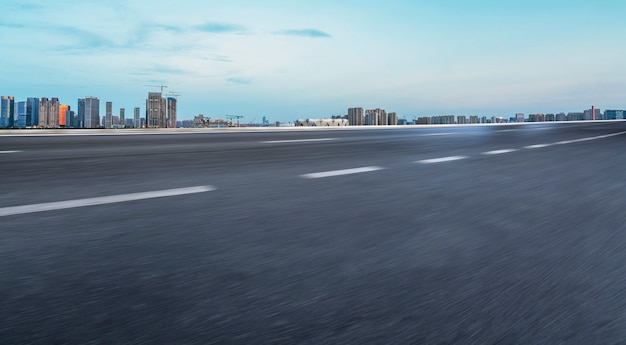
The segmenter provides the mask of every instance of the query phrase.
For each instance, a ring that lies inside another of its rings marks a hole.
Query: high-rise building
[[[27,109],[27,102],[25,101],[21,101],[17,102],[17,112],[16,110],[17,115],[17,119],[15,123],[15,127],[21,128],[25,128],[26,127]]]
[[[85,126],[85,114],[86,110],[85,99],[78,99],[78,109],[77,122],[76,127],[79,128],[89,128]]]
[[[602,119],[602,117],[601,110],[597,108],[592,109],[588,109],[584,111],[582,120],[594,120],[592,119],[598,120]]]
[[[30,98],[27,98],[27,103],[26,126],[29,127],[34,127],[38,126],[39,122],[39,98],[32,97],[28,97]]]
[[[0,127],[9,128],[14,126],[15,116],[15,102],[13,96],[1,96],[0,101]]]
[[[462,116],[464,115],[460,116],[457,116],[457,124],[467,124],[467,120],[466,116]]]
[[[173,97],[168,97],[167,100],[167,127],[170,128],[176,128],[177,112],[177,99]]]
[[[106,102],[105,109],[106,109],[105,118],[105,128],[107,129],[111,129],[112,127],[112,102]]]
[[[396,112],[392,112],[387,114],[387,124],[390,125],[398,125],[398,117]]]
[[[92,127],[87,127],[85,123],[86,121],[85,117],[85,113],[87,110],[87,108],[85,104],[85,99],[83,98],[79,98],[78,101],[78,115],[76,127],[81,128],[90,128]]]
[[[78,109],[77,126],[75,127],[82,128],[97,128],[101,125],[99,124],[100,118],[99,112],[100,110],[99,100],[97,97],[87,96],[86,98],[78,100]]]
[[[59,105],[59,112],[58,125],[61,127],[69,127],[68,120],[69,105]]]
[[[146,101],[146,122],[148,128],[162,128],[167,127],[165,101],[160,92],[149,92],[148,97]]]
[[[388,117],[386,111],[383,109],[377,108],[375,109],[369,109],[365,111],[365,124],[368,125],[388,125]]]
[[[119,119],[119,124],[121,128],[125,127],[126,120],[125,117],[125,108],[120,108]]]
[[[613,120],[620,119],[624,119],[624,110],[605,110],[603,118],[607,120]]]
[[[59,126],[59,119],[60,103],[58,98],[54,97],[53,96],[50,100],[50,112],[48,117],[49,127],[54,128],[60,127]]]
[[[134,116],[133,127],[135,128],[139,128],[141,127],[140,114],[140,109],[139,107],[135,107],[134,110]]]
[[[85,98],[85,128],[99,128],[100,124],[100,107],[99,98],[89,96]]]
[[[49,127],[48,126],[48,119],[50,111],[50,102],[48,98],[44,97],[43,96],[40,100],[39,105],[39,116],[38,127],[43,128]]]
[[[39,117],[38,126],[42,128],[55,128],[59,127],[59,114],[60,106],[58,98],[54,97],[49,99],[45,97],[41,97],[39,104]]]
[[[378,125],[378,117],[374,110],[366,110],[365,113],[365,125]]]
[[[388,117],[386,111],[381,109],[381,110],[378,111],[378,125],[388,125]]]
[[[348,121],[350,126],[355,125],[353,126],[359,125],[363,125],[364,123],[363,108],[359,107],[354,107],[356,108],[349,108],[348,111]]]
[[[70,106],[68,106],[68,113],[67,111],[68,122],[67,126],[71,127],[72,128],[77,128],[77,119],[75,111],[72,111]]]
[[[515,118],[517,123],[518,122],[525,122],[525,114],[523,113],[516,113]]]

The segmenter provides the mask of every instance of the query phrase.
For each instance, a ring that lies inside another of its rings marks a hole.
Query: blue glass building
[[[17,120],[15,124],[16,127],[21,128],[25,128],[27,125],[27,102],[25,101],[21,101],[17,102]]]
[[[39,115],[40,105],[39,98],[30,97],[27,98],[26,113],[26,126],[29,127],[34,126],[38,126],[39,122]]]
[[[0,99],[0,127],[5,128],[10,128],[14,126],[15,111],[14,96],[2,96]]]

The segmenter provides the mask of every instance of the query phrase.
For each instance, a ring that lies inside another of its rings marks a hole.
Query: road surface
[[[366,344],[623,344],[626,340],[626,158],[626,122],[504,126],[475,126],[393,129],[224,133],[219,132],[142,135],[54,135],[0,136],[0,343],[5,344]]]

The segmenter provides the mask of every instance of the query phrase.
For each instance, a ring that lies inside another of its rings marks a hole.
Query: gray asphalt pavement
[[[171,135],[56,135],[0,136],[0,344],[626,344],[626,154],[626,122],[483,126],[314,131],[180,133]],[[113,197],[85,207],[86,199]],[[165,196],[145,197],[145,192],[163,192]]]

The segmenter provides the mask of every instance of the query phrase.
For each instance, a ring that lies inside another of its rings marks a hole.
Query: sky
[[[604,109],[626,109],[626,47],[623,43],[626,32],[626,1],[600,0],[536,0],[514,1],[490,0],[367,0],[229,1],[93,0],[58,0],[52,1],[0,0],[0,95],[14,95],[17,101],[32,97],[56,97],[76,110],[78,97],[94,96],[113,103],[114,115],[119,108],[141,107],[143,113],[148,92],[160,91],[152,85],[167,85],[163,93],[174,92],[178,95],[178,119],[190,119],[199,114],[216,118],[231,115],[244,116],[242,122],[260,122],[265,115],[270,121],[290,122],[302,118],[320,118],[346,114],[349,107],[380,108],[397,112],[400,118],[453,114],[512,117],[516,113],[552,113],[588,110],[592,105]]]

